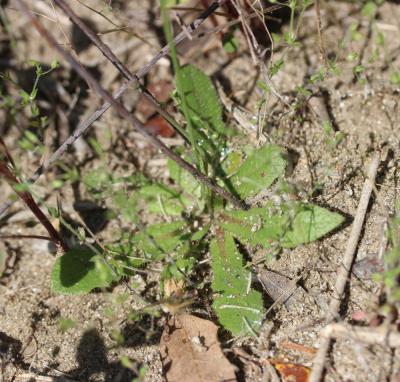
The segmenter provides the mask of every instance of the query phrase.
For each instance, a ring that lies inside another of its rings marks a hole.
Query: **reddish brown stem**
[[[4,239],[2,240],[9,239],[36,239],[49,241],[54,242],[54,240],[50,237],[39,235],[0,235],[0,239]]]
[[[48,232],[51,239],[56,245],[61,247],[63,250],[65,252],[69,250],[68,246],[46,216],[39,207],[35,201],[33,197],[29,191],[22,191],[22,185],[12,169],[3,159],[3,155],[0,155],[0,173],[14,190],[17,194],[24,202]],[[5,157],[7,161],[11,164],[13,163],[12,158],[2,138],[0,136],[0,144],[2,148],[5,153]]]

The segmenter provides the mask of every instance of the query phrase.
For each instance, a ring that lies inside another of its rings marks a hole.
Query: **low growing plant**
[[[185,98],[186,118],[191,121],[193,132],[190,141],[197,145],[198,153],[197,159],[192,147],[179,148],[181,155],[194,163],[201,157],[203,170],[218,183],[245,201],[270,188],[273,197],[259,206],[254,206],[246,210],[236,210],[232,206],[203,188],[194,177],[180,168],[172,161],[167,162],[171,182],[165,183],[152,181],[142,176],[115,177],[109,170],[103,169],[89,173],[82,178],[92,196],[107,198],[110,209],[127,221],[140,227],[138,216],[141,209],[145,209],[148,214],[154,214],[160,222],[143,227],[137,232],[122,232],[118,240],[108,245],[106,251],[83,249],[72,249],[57,259],[52,274],[52,287],[55,292],[70,294],[86,293],[95,288],[107,286],[125,276],[129,276],[155,262],[163,262],[163,269],[160,279],[161,291],[172,280],[183,289],[195,278],[200,261],[210,255],[212,276],[213,307],[221,324],[235,335],[255,334],[259,328],[265,313],[261,293],[252,288],[251,277],[251,263],[246,264],[239,243],[250,247],[262,247],[274,252],[279,248],[292,248],[318,239],[339,226],[343,220],[342,216],[318,206],[299,201],[287,192],[288,186],[284,179],[288,160],[284,149],[274,144],[269,144],[257,149],[246,146],[239,152],[230,146],[229,137],[237,133],[225,126],[216,92],[209,78],[197,68],[189,65],[181,68],[181,86],[174,96],[180,109]]]
[[[141,174],[117,176],[105,166],[84,175],[82,181],[93,198],[105,201],[112,215],[138,228],[120,232],[115,241],[104,246],[87,244],[81,232],[74,232],[83,245],[69,249],[65,242],[48,228],[50,236],[55,235],[63,254],[56,259],[51,276],[51,286],[54,292],[73,295],[88,293],[96,288],[103,288],[142,271],[156,262],[163,265],[160,277],[160,287],[166,301],[182,294],[182,290],[206,287],[207,280],[199,280],[197,271],[209,265],[212,275],[209,281],[212,293],[213,308],[222,326],[234,335],[256,335],[265,314],[262,294],[252,287],[252,262],[245,260],[243,248],[263,247],[273,255],[283,248],[290,248],[319,239],[339,226],[344,221],[342,216],[321,207],[298,200],[285,180],[288,158],[285,149],[275,144],[269,144],[256,149],[246,144],[239,150],[233,147],[231,137],[244,141],[233,128],[226,126],[218,96],[209,77],[192,65],[181,66],[171,43],[171,52],[176,82],[176,90],[173,95],[177,109],[185,116],[186,128],[178,131],[188,144],[177,149],[178,153],[226,190],[248,203],[248,210],[238,210],[203,186],[195,178],[172,161],[168,160],[169,182],[151,180]],[[0,169],[14,187],[19,184],[10,159],[4,154],[0,162]],[[139,218],[141,209],[154,216],[156,223],[143,226]],[[251,201],[262,193],[272,196],[258,205],[251,205]],[[164,27],[168,41],[173,41],[169,20],[164,17]],[[294,44],[295,29],[292,21],[286,44]],[[16,191],[22,197],[33,199],[27,190],[20,191],[17,186]],[[297,3],[292,1],[292,18]],[[62,220],[62,216],[53,211],[54,215]],[[29,208],[36,208],[32,202]],[[304,10],[309,2],[304,2]]]

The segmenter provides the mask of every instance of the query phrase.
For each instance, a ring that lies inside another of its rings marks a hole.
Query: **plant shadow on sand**
[[[109,362],[107,356],[108,350],[103,339],[96,329],[90,329],[85,332],[81,338],[77,348],[76,359],[79,365],[77,368],[68,371],[67,374],[74,378],[85,381],[98,380],[100,375],[102,375],[101,380],[108,381],[127,381],[138,376],[132,371],[122,366],[120,362]]]

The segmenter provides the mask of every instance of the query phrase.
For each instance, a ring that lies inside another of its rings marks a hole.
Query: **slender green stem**
[[[290,18],[290,39],[291,41],[294,37],[294,24],[295,12],[297,1],[298,0],[291,0],[289,4],[290,10],[291,11]]]
[[[182,73],[174,42],[171,23],[165,4],[165,0],[161,0],[161,9],[163,24],[164,34],[165,34],[170,51],[170,55],[175,75],[177,88],[179,93],[183,113],[185,117],[189,134],[189,139],[195,155],[196,165],[198,169],[204,173],[206,173],[206,168],[203,156],[196,142],[195,132],[193,124],[190,117],[190,113],[183,87]]]

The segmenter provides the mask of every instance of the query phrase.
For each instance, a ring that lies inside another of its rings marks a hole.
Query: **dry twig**
[[[329,67],[326,55],[323,38],[322,33],[322,26],[321,17],[320,6],[320,2],[319,0],[315,0],[314,5],[315,10],[317,19],[317,28],[318,42],[320,54],[320,58],[322,61],[324,65],[328,71]]]
[[[76,140],[88,130],[92,124],[104,114],[110,107],[112,103],[105,101],[102,106],[95,111],[90,117],[78,126],[70,137],[50,156],[46,162],[42,164],[28,180],[29,183],[34,183],[44,173],[68,150],[70,146],[74,144]],[[169,53],[169,45],[166,45],[143,67],[134,74],[135,79],[125,82],[112,96],[112,100],[118,100],[124,93],[128,89],[136,82],[136,78],[140,79],[144,77],[158,61]],[[202,23],[219,7],[224,4],[227,0],[216,0],[187,27],[187,30],[191,33],[197,30]],[[180,32],[174,39],[174,44],[176,46],[183,42],[187,36],[185,32]],[[13,201],[8,201],[0,207],[0,216],[15,202]]]
[[[63,249],[64,252],[68,251],[69,247],[47,217],[40,208],[29,191],[25,190],[22,183],[17,177],[13,159],[10,154],[3,139],[0,136],[0,174],[13,189],[19,197],[33,213],[38,220],[47,231],[49,235],[49,238],[54,244]]]
[[[349,339],[366,343],[366,344],[388,346],[392,348],[400,347],[400,334],[396,327],[392,327],[385,325],[373,328],[369,327],[357,327],[345,324],[346,323],[332,323],[324,328],[322,332],[322,337],[333,338],[340,338]]]
[[[71,20],[96,46],[102,53],[128,81],[135,83],[139,86],[145,98],[161,116],[172,125],[179,134],[183,130],[168,112],[162,108],[157,100],[145,87],[141,86],[139,77],[135,74],[131,73],[127,67],[122,63],[109,47],[108,45],[104,43],[92,29],[86,24],[83,21],[70,7],[64,0],[53,0],[64,12]],[[183,138],[186,137],[182,134]]]
[[[327,323],[331,323],[338,317],[340,305],[351,270],[365,217],[374,185],[380,160],[380,154],[376,153],[373,157],[369,165],[367,175],[363,187],[360,199],[350,235],[347,245],[343,260],[338,269],[338,275],[331,300],[327,317]],[[312,372],[310,378],[310,382],[320,382],[325,365],[325,359],[331,343],[331,337],[326,335],[321,338],[320,346],[315,357]]]

